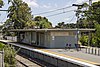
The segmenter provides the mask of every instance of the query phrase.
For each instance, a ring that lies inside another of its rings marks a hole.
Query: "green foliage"
[[[35,22],[37,27],[38,28],[42,29],[43,28],[52,28],[52,23],[48,21],[48,19],[46,17],[36,16],[34,19]]]
[[[90,46],[96,47],[97,46],[96,41],[97,43],[97,38],[95,34],[92,34],[91,42]]]
[[[2,0],[0,0],[0,7],[1,9],[4,4]]]
[[[90,19],[94,20],[98,23],[100,24],[100,18],[99,20],[100,14],[100,1],[96,2],[94,2],[90,8],[89,10],[92,14],[91,13]]]
[[[29,5],[21,0],[8,0],[8,4],[9,3],[13,4],[8,8],[9,12],[8,10],[8,17],[7,15],[8,18],[5,23],[3,27],[6,27],[3,29],[8,29],[6,31],[9,29],[16,29],[31,28],[36,28],[34,27],[41,28],[52,28],[52,26],[51,21],[50,23],[46,17],[44,17],[38,16],[33,19],[33,15],[31,15],[31,9],[27,6]]]
[[[88,36],[87,35],[83,35],[80,39],[80,41],[82,44],[83,45],[87,46],[88,44]]]
[[[60,24],[59,22],[57,26],[54,27],[57,28],[68,28],[66,29],[76,28],[76,24],[72,23],[68,24],[65,24],[65,22],[60,22]]]
[[[96,24],[96,35],[95,33],[96,37],[95,35],[96,41],[96,46],[99,47],[100,47],[100,24]]]
[[[60,28],[64,28],[65,23],[63,22],[60,23],[59,22],[57,27]]]
[[[36,26],[35,21],[29,21],[31,22],[26,22],[25,28],[34,28],[35,24]]]
[[[0,42],[0,50],[1,50],[6,46],[4,44]]]
[[[88,27],[88,28],[94,28],[95,27],[95,24],[100,24],[100,20],[99,17],[100,17],[100,1],[96,2],[93,3],[92,6],[89,6],[87,5],[87,6],[85,6],[86,10],[82,12],[80,12],[80,14],[82,14],[80,19],[79,19],[79,23],[83,22],[82,23],[85,23],[86,27]],[[84,8],[84,7],[83,7]],[[88,9],[87,8],[88,8]],[[78,13],[79,13],[79,12]]]
[[[31,9],[27,6],[29,5],[21,0],[10,0],[8,1],[12,3],[13,4],[9,7],[8,11],[9,9],[8,13],[10,13],[8,15],[9,19],[4,23],[7,23],[8,26],[10,23],[10,27],[11,26],[15,29],[23,29],[24,27],[29,25],[30,26],[29,24],[26,24],[30,22],[34,23],[33,20],[33,16],[31,14]],[[8,21],[9,20],[11,21]]]
[[[11,67],[9,66],[16,67],[16,62],[15,55],[16,57],[16,52],[14,48],[15,47],[9,46],[11,45],[6,45],[2,43],[0,43],[0,50],[3,50],[4,48],[4,59],[5,67]]]
[[[91,46],[100,47],[100,17],[99,19],[100,15],[100,1],[96,2],[95,2],[91,5],[93,6],[88,6],[88,4],[85,8],[89,7],[88,8],[88,9],[82,12],[79,12],[83,14],[83,15],[79,20],[79,25],[83,27],[81,27],[80,28],[84,27],[82,28],[95,28],[96,29],[95,33],[92,34],[91,42],[90,46],[91,44]],[[82,37],[81,40],[82,43],[86,42],[86,38]],[[84,7],[83,6],[83,8],[84,8]],[[82,8],[81,7],[81,9],[82,9]]]
[[[16,62],[15,55],[16,57],[16,52],[14,48],[15,47],[13,47],[9,45],[8,45],[4,47],[4,57],[5,67],[10,67],[11,64],[13,67],[16,67]]]

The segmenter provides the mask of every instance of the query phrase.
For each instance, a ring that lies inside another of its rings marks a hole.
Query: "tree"
[[[11,45],[6,45],[4,48],[4,57],[5,67],[16,67],[16,62],[15,55],[16,57],[16,52],[14,48],[15,47],[9,46]]]
[[[52,23],[49,21],[48,20],[46,17],[36,16],[34,19],[35,22],[37,27],[38,28],[42,29],[43,28],[52,28]]]
[[[35,28],[35,24],[36,26],[35,21],[29,21],[31,22],[27,22],[25,26],[25,28]]]
[[[81,37],[80,40],[80,41],[82,44],[83,45],[87,46],[88,44],[88,37],[89,36],[85,35]]]
[[[6,46],[4,44],[0,42],[0,50],[4,50],[2,49]]]
[[[95,35],[96,41],[95,45],[98,47],[100,47],[100,24],[96,24],[96,34]]]
[[[1,9],[4,4],[2,0],[0,0],[0,7]]]
[[[67,29],[72,28],[76,28],[76,24],[72,23],[68,24],[69,23],[65,24],[65,22],[60,22],[62,23],[58,23],[58,25],[54,27],[57,28],[66,28]]]
[[[83,17],[80,18],[81,21],[84,21],[85,20],[84,24],[85,23],[87,22],[89,24],[87,25],[89,29],[90,28],[93,27],[94,29],[95,25],[96,24],[98,24],[96,23],[100,24],[100,18],[99,20],[100,14],[100,1],[96,2],[95,2],[91,5],[93,6],[90,6],[86,5],[88,6],[84,6],[89,9],[79,12],[82,13],[83,13]],[[84,7],[83,7],[83,8],[84,8]]]
[[[99,20],[100,14],[100,1],[96,2],[95,2],[91,5],[93,6],[88,6],[88,10],[83,11],[84,15],[84,19],[82,18],[81,17],[81,21],[86,21],[84,22],[83,22],[86,28],[95,28],[96,30],[94,34],[92,34],[91,42],[91,46],[95,46],[100,47],[100,18]]]
[[[11,45],[6,45],[2,43],[0,43],[0,50],[3,50],[4,48],[4,59],[5,67],[16,67],[16,61],[15,57],[18,51],[15,51],[14,47],[10,46]]]
[[[9,7],[8,11],[9,10],[8,14],[9,12],[8,16],[10,20],[11,18],[12,23],[15,23],[13,25],[14,29],[22,29],[26,26],[28,26],[28,23],[34,23],[33,20],[33,16],[31,14],[31,9],[27,6],[29,5],[21,0],[10,0],[8,1],[12,3],[13,4]]]
[[[64,22],[60,22],[62,23],[58,23],[58,25],[60,28],[64,28]]]

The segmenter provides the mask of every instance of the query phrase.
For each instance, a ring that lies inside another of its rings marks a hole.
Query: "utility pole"
[[[78,45],[79,38],[78,36],[79,32],[79,28],[78,30],[79,26],[79,17],[80,19],[78,11],[79,13],[80,11],[80,7],[84,6],[82,5],[74,4],[71,6],[76,6],[77,8],[77,12],[76,10],[77,14],[76,12],[77,21],[76,26],[77,30],[76,33],[77,43]]]
[[[92,4],[92,0],[89,0],[89,6],[93,5]]]
[[[91,42],[91,32],[89,30],[88,37],[88,46],[90,46]],[[89,9],[92,5],[92,0],[89,0]],[[90,14],[91,16],[91,12],[90,10]],[[90,20],[89,22],[91,22]]]

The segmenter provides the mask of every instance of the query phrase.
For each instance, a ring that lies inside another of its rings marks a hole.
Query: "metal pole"
[[[78,43],[78,39],[79,41],[78,37],[79,29],[78,31],[79,25],[78,26],[79,22],[79,13],[77,13],[77,21],[76,25],[77,29],[77,45]],[[78,5],[77,11],[79,11],[79,7]]]
[[[88,33],[88,48],[90,45],[90,38],[91,40],[90,34],[90,30]]]
[[[78,43],[78,39],[79,41],[78,36],[78,27],[77,30],[77,45]]]
[[[89,6],[93,5],[92,4],[92,0],[89,0]]]
[[[79,29],[78,31],[79,25],[78,26],[79,20],[79,13],[78,12],[81,10],[79,10],[81,5],[82,7],[83,5],[74,4],[71,6],[75,6],[78,7],[76,12],[77,12],[76,14],[77,20],[76,26],[77,30],[77,35],[76,33],[77,39],[77,45],[78,43],[78,37]]]
[[[2,55],[2,67],[4,67],[4,50],[3,48]]]

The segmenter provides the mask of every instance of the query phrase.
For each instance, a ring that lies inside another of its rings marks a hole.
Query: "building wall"
[[[77,43],[75,36],[76,35],[75,32],[63,32],[58,31],[54,32],[25,32],[25,34],[24,38],[22,42],[25,43],[38,46],[49,48],[65,48],[66,44],[67,43],[72,44],[72,47],[74,47],[74,44]]]
[[[31,32],[25,32],[24,36],[24,40],[23,38],[22,42],[27,44],[31,44]]]
[[[76,38],[74,37],[76,36],[75,32],[51,32],[51,37],[50,48],[65,48],[66,47],[66,43],[71,44],[71,47],[74,47],[74,44],[78,43],[77,42]]]
[[[45,43],[45,34],[43,32],[39,32],[39,46],[44,47]]]
[[[45,32],[45,42],[44,40],[45,44],[44,47],[45,47],[49,48],[50,46],[50,40],[51,40],[50,36],[50,32]]]
[[[69,32],[71,31],[67,32],[55,31],[57,32],[51,32],[51,34],[49,35],[54,36],[71,36],[75,35],[75,32]]]
[[[36,45],[36,32],[31,32],[31,43],[32,45]]]

